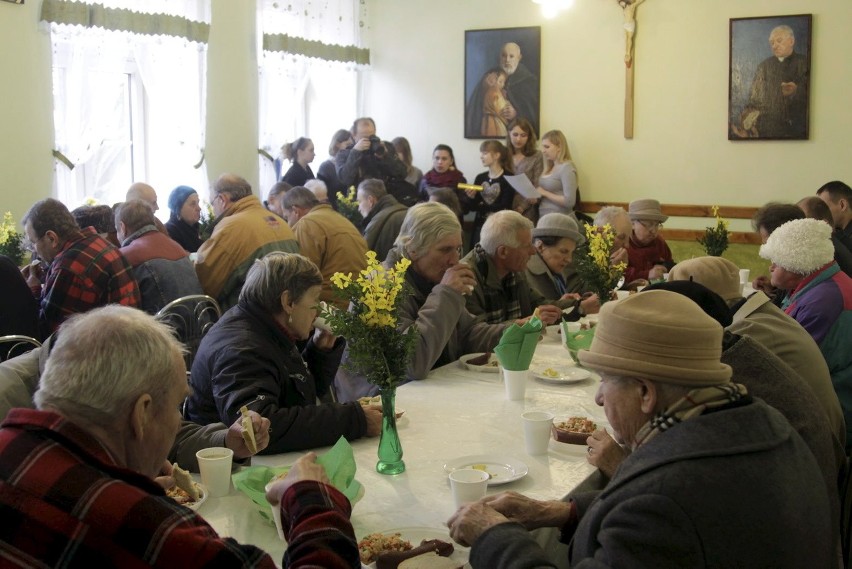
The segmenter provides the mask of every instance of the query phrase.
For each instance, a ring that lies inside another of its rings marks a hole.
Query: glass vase
[[[376,465],[377,472],[390,475],[399,474],[405,471],[405,464],[402,459],[403,453],[397,429],[395,407],[396,387],[391,387],[380,391],[382,407],[382,427],[378,449],[378,461]]]

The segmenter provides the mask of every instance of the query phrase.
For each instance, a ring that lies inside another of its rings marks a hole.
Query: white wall
[[[53,176],[53,159],[51,153],[53,136],[52,87],[49,37],[38,30],[39,1],[32,1],[22,5],[0,2],[0,79],[2,83],[0,99],[0,213],[11,210],[17,221],[33,202],[50,195]]]
[[[418,167],[429,169],[430,150],[439,142],[453,146],[459,166],[470,179],[481,170],[477,141],[463,139],[464,30],[540,25],[542,29],[541,124],[544,131],[557,128],[565,132],[578,170],[583,199],[622,201],[653,196],[664,202],[737,205],[759,205],[769,200],[793,200],[814,192],[823,182],[837,178],[852,182],[852,117],[848,102],[852,76],[846,32],[852,28],[852,2],[844,0],[647,0],[638,10],[634,140],[623,138],[624,40],[621,11],[615,0],[575,0],[573,7],[552,20],[545,20],[531,0],[491,0],[487,2],[372,0],[370,14],[373,67],[366,109],[377,121],[379,134],[386,138],[405,134],[410,139]],[[811,128],[809,141],[735,142],[727,141],[727,118],[729,18],[813,13]]]
[[[471,178],[482,169],[478,157],[478,142],[463,139],[463,30],[542,25],[542,128],[560,128],[566,133],[578,170],[585,200],[624,200],[653,196],[665,202],[740,205],[758,205],[771,199],[792,200],[813,192],[824,181],[837,178],[852,181],[852,117],[847,100],[852,89],[852,69],[845,32],[852,28],[852,1],[841,0],[648,0],[640,7],[636,49],[635,139],[623,139],[624,68],[622,14],[614,0],[575,0],[574,7],[553,20],[544,20],[531,0],[370,0],[370,42],[373,66],[361,107],[378,121],[378,133],[387,139],[404,134],[411,141],[417,165],[428,170],[431,147],[442,142],[455,148],[459,166]],[[807,141],[767,142],[729,142],[726,137],[728,74],[728,21],[730,17],[814,13],[811,91],[811,138]],[[18,219],[33,201],[51,195],[53,138],[49,38],[38,27],[39,0],[20,5],[0,2],[0,71],[4,93],[0,110],[0,211],[11,210]],[[212,0],[213,20],[209,50],[207,164],[211,180],[223,172],[239,172],[257,187],[257,92],[254,0]]]

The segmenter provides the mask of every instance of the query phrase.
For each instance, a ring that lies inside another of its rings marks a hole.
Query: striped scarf
[[[639,430],[635,438],[635,446],[638,447],[652,439],[659,434],[684,421],[702,414],[706,410],[724,406],[740,400],[748,393],[745,386],[734,382],[691,390],[682,398],[664,410],[658,413]]]

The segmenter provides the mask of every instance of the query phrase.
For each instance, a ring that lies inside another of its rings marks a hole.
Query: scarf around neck
[[[716,409],[742,400],[747,394],[747,390],[744,385],[731,382],[714,386],[699,388],[690,391],[682,398],[664,410],[659,412],[639,430],[635,438],[635,449],[651,440],[657,435],[682,422],[701,415],[708,409]]]

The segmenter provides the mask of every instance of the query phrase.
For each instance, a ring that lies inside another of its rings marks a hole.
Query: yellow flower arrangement
[[[321,315],[327,321],[334,332],[346,337],[349,354],[348,367],[356,373],[362,374],[372,383],[382,388],[393,387],[405,378],[417,335],[415,326],[402,331],[397,331],[398,313],[406,286],[405,275],[411,261],[403,258],[391,268],[385,268],[377,259],[375,251],[367,251],[367,267],[354,278],[352,274],[335,273],[331,280],[339,296],[350,302],[350,310],[344,311],[329,305],[322,310]]]
[[[24,252],[22,245],[24,240],[22,233],[17,230],[11,212],[7,211],[3,217],[2,223],[0,223],[0,254],[7,256],[19,267],[23,262]]]
[[[711,210],[716,220],[716,227],[707,227],[704,236],[696,240],[703,246],[707,255],[712,256],[721,256],[728,247],[729,243],[728,221],[722,218],[719,214],[719,206],[712,206]]]
[[[358,228],[363,220],[359,210],[356,198],[356,189],[354,186],[350,186],[346,194],[342,192],[336,192],[338,212],[345,217]]]
[[[627,264],[623,262],[612,264],[611,255],[615,237],[615,233],[610,224],[601,227],[586,224],[585,229],[587,240],[575,253],[575,266],[578,274],[590,289],[597,294],[602,304],[610,299],[611,293],[627,268]]]

